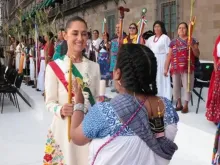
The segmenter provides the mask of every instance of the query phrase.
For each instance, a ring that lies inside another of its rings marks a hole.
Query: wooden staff
[[[192,49],[191,48],[192,38],[193,28],[195,24],[195,17],[193,17],[193,10],[195,2],[195,0],[191,0],[191,7],[190,18],[190,22],[188,28],[189,26],[188,33],[188,76],[187,81],[188,79],[187,87],[187,91],[190,92],[191,80],[191,76],[190,78],[191,74],[191,53]]]
[[[69,68],[68,83],[68,103],[71,104],[72,104],[72,61],[70,57],[69,62]],[[70,143],[71,138],[70,134],[71,130],[71,118],[69,115],[68,120],[68,139]]]
[[[119,48],[123,43],[123,29],[124,15],[125,12],[129,12],[131,10],[129,8],[125,8],[121,6],[117,9],[120,11],[120,18],[119,23],[120,27],[119,32]]]
[[[148,9],[144,8],[142,10],[140,23],[140,27],[138,36],[137,41],[138,44],[144,44],[144,40],[142,36],[143,34],[145,25],[147,22],[145,17],[146,17],[147,10]]]

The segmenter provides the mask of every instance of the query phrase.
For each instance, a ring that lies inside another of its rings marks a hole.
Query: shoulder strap
[[[60,81],[64,86],[68,93],[68,83],[65,78],[64,74],[60,67],[56,64],[57,63],[53,61],[49,63],[49,64],[56,75]],[[74,93],[72,93],[72,96],[74,96]]]

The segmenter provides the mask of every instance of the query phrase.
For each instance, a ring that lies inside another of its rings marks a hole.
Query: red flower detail
[[[52,160],[52,156],[50,154],[46,154],[44,157],[44,161],[45,160],[48,162]]]

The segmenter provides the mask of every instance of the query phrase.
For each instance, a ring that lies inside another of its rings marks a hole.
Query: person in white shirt
[[[19,69],[19,65],[21,53],[21,45],[18,40],[17,42],[16,40],[16,44],[15,55],[15,69],[18,70]]]
[[[92,36],[93,38],[92,43],[90,47],[90,55],[89,59],[90,57],[90,60],[97,62],[97,58],[99,53],[99,47],[102,41],[103,40],[99,38],[99,31],[97,30],[93,30],[93,36]],[[93,56],[94,53],[95,55],[95,60],[93,57],[90,56]]]

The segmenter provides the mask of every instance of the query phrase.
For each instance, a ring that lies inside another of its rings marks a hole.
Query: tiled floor
[[[29,87],[22,85],[22,90],[29,96],[31,101],[33,105],[33,108],[28,107],[19,97],[20,108],[21,106],[21,112],[19,113],[17,109],[11,105],[11,104],[7,99],[4,107],[4,113],[0,115],[0,165],[42,165],[42,159],[43,155],[44,145],[46,138],[47,129],[51,121],[52,117],[45,109],[44,102],[43,98],[40,93]],[[176,140],[179,148],[170,164],[173,165],[209,165],[211,159],[212,149],[215,131],[216,127],[211,123],[207,121],[204,115],[205,111],[205,103],[201,101],[199,112],[199,114],[195,114],[195,105],[191,108],[191,112],[187,114],[183,114],[179,113],[180,118],[179,129]],[[108,89],[107,94],[109,96],[114,96]],[[196,96],[194,96],[194,104],[197,104]],[[203,96],[206,96],[207,92],[208,91],[204,91]]]

